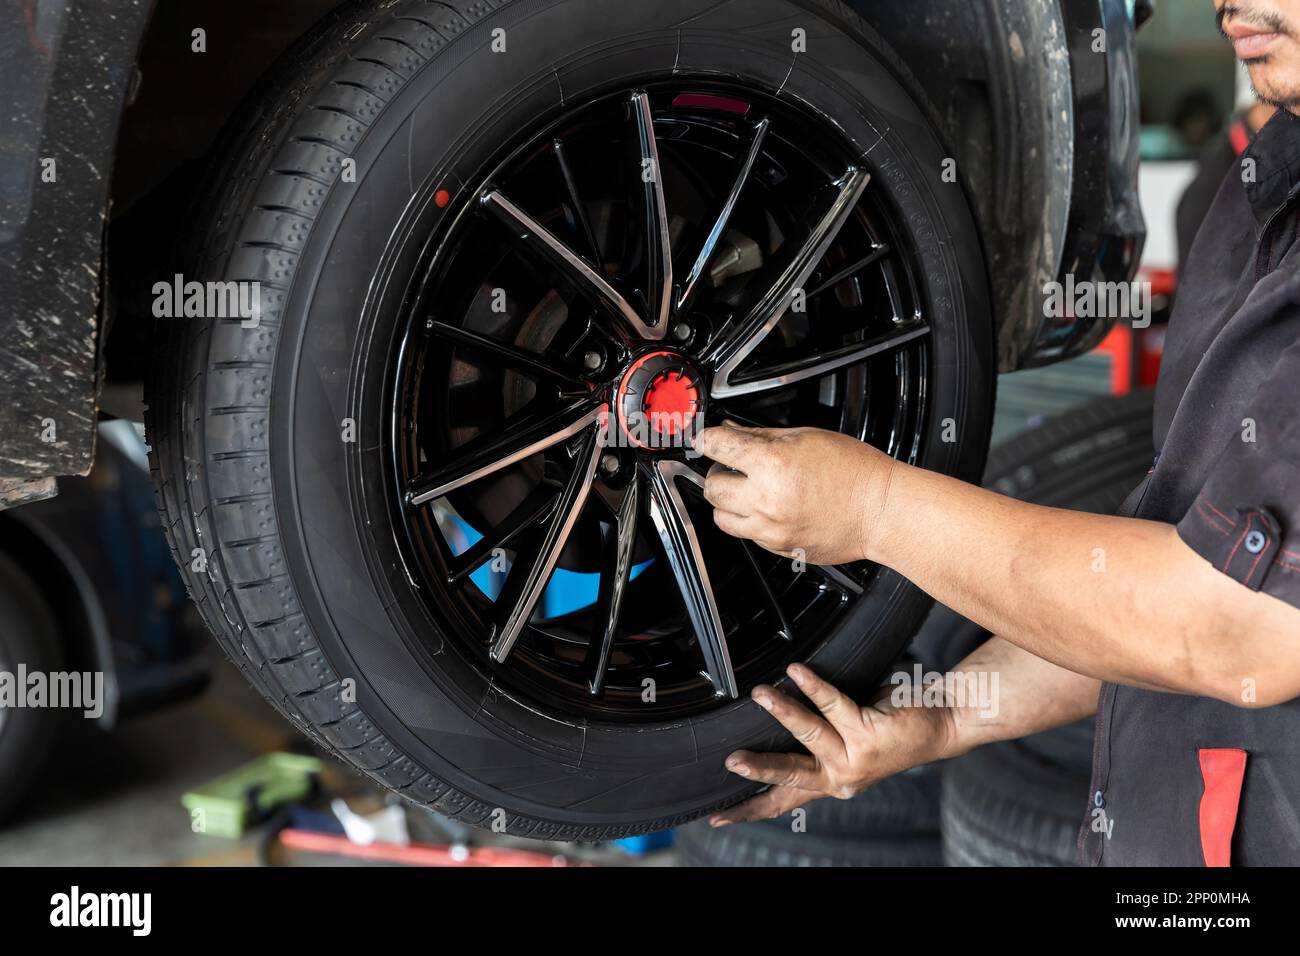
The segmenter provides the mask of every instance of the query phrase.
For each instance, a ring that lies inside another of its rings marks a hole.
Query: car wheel
[[[231,132],[191,279],[261,282],[261,317],[163,321],[148,414],[161,507],[176,555],[204,617],[247,677],[295,723],[345,760],[401,793],[464,821],[537,837],[598,840],[680,823],[753,792],[721,766],[730,749],[790,747],[792,741],[743,695],[799,658],[848,688],[870,686],[894,659],[923,616],[929,599],[896,574],[874,566],[808,567],[743,545],[715,530],[683,435],[726,418],[756,425],[829,427],[873,443],[897,458],[974,481],[985,456],[993,391],[992,324],[979,236],[962,186],[943,180],[945,150],[906,76],[875,35],[842,5],[805,0],[428,4],[386,1],[347,5],[288,58]]]
[[[0,555],[0,672],[9,675],[19,693],[25,693],[26,687],[16,683],[21,668],[28,674],[51,674],[60,670],[62,657],[61,637],[52,612],[36,585],[17,563],[5,555]],[[0,703],[0,821],[4,820],[23,799],[49,754],[60,724],[62,711],[51,707],[7,707]]]

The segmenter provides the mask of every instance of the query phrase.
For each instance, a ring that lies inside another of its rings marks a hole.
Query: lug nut
[[[598,351],[590,350],[583,355],[583,365],[586,370],[592,372],[598,371],[604,363],[603,357]]]
[[[678,322],[672,330],[674,338],[680,342],[685,342],[691,337],[692,333],[691,326],[685,322]]]
[[[617,455],[610,453],[605,453],[602,457],[599,465],[601,472],[607,476],[614,476],[620,469],[620,462]]]

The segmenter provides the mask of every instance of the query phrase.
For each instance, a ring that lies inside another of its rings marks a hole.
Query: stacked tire
[[[770,820],[711,829],[705,820],[679,830],[676,844],[680,863],[692,866],[740,866],[744,867],[937,866],[944,862],[940,830],[940,779],[938,769],[928,765],[894,777],[849,800],[820,799],[789,815]]]
[[[1075,866],[1077,834],[1088,808],[1094,721],[1088,720],[1023,739],[988,745],[944,765],[941,804],[941,824],[945,863],[954,866]],[[1057,416],[993,449],[984,484],[1002,493],[1039,504],[1113,515],[1142,479],[1152,463],[1152,393],[1142,392],[1100,399],[1076,411]],[[987,632],[944,607],[937,607],[917,641],[927,645],[939,668],[949,668],[990,636]]]

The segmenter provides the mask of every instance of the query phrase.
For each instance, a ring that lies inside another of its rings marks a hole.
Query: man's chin
[[[1292,75],[1280,78],[1275,57],[1270,57],[1255,61],[1242,61],[1248,67],[1252,85],[1258,100],[1269,105],[1294,112],[1300,111],[1300,79]]]
[[[1300,116],[1300,93],[1293,92],[1281,94],[1273,94],[1266,91],[1257,89],[1255,94],[1258,101],[1267,105],[1290,112]]]

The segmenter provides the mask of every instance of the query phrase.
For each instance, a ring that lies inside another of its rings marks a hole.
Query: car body
[[[138,380],[149,317],[141,287],[151,272],[139,237],[169,231],[194,197],[173,187],[174,173],[204,159],[239,100],[269,63],[334,2],[232,4],[200,0],[163,4],[142,0],[25,0],[7,7],[0,29],[0,64],[8,123],[0,149],[0,311],[6,347],[0,365],[0,506],[54,496],[57,476],[86,475],[92,464],[104,383]],[[1096,346],[1110,324],[1104,319],[1048,318],[1042,302],[1042,284],[1066,276],[1127,282],[1136,270],[1145,231],[1136,192],[1137,132],[1134,32],[1151,5],[1130,0],[937,0],[911,5],[858,0],[852,6],[897,52],[936,105],[936,121],[953,149],[956,168],[978,211],[998,319],[999,370],[1007,371],[1069,358]],[[176,55],[188,42],[196,50],[202,28],[206,52]]]

